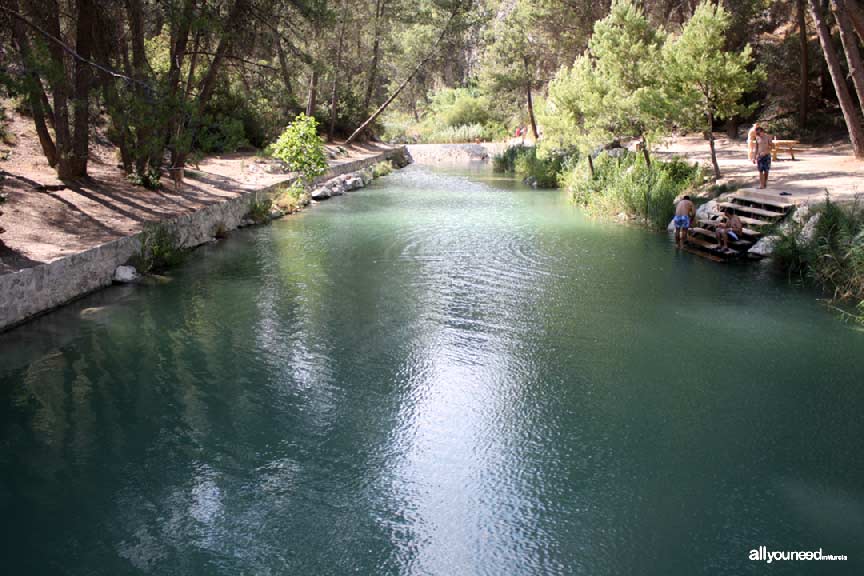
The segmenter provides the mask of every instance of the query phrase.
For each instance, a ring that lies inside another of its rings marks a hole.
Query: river
[[[244,230],[198,252],[163,281],[102,291],[0,336],[0,562],[5,575],[315,575],[336,574],[411,575],[585,575],[856,574],[864,572],[864,333],[827,310],[813,292],[779,278],[764,264],[720,266],[679,252],[664,234],[587,219],[558,191],[537,191],[484,171],[436,170],[411,165],[363,189],[267,226]],[[747,558],[760,545],[772,550],[815,550],[848,556],[848,561],[767,563]]]

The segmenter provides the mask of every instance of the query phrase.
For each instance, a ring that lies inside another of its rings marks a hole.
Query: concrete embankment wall
[[[115,269],[140,251],[141,232],[51,262],[0,276],[0,332],[93,291],[111,284]],[[293,178],[287,179],[267,188],[248,192],[223,202],[207,206],[197,211],[161,221],[175,231],[181,245],[186,248],[192,248],[212,240],[218,227],[226,231],[237,228],[248,212],[252,199],[270,197],[280,188],[292,182]],[[368,167],[382,161],[407,154],[402,147],[383,151],[379,154],[334,165],[327,174],[316,180],[321,181]]]
[[[459,164],[490,161],[495,154],[501,153],[508,147],[506,143],[466,143],[462,144],[422,144],[406,145],[407,149],[414,161],[419,164]]]

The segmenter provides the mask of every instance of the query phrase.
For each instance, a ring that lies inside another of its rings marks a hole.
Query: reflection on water
[[[720,267],[673,251],[665,236],[586,220],[557,192],[533,191],[481,171],[469,174],[410,167],[365,189],[267,227],[237,233],[176,272],[172,282],[106,290],[0,337],[0,544],[5,572],[12,574],[764,574],[764,567],[747,561],[750,548],[817,549],[850,556],[849,562],[774,565],[774,573],[861,573],[864,545],[864,372],[860,366],[864,335],[825,313],[811,294],[776,280],[766,266]]]

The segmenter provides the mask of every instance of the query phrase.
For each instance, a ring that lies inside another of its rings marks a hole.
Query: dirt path
[[[864,162],[854,160],[849,144],[835,146],[803,147],[795,151],[796,160],[792,161],[788,154],[782,152],[776,161],[772,163],[768,187],[764,192],[769,194],[787,191],[792,199],[799,202],[823,202],[827,189],[832,200],[842,202],[853,202],[858,194],[864,202]],[[746,142],[742,140],[732,140],[716,134],[718,158],[723,180],[754,188],[758,185],[756,168],[747,158]],[[656,152],[660,155],[679,154],[698,161],[710,167],[709,143],[700,136],[687,136],[671,139]]]
[[[7,196],[2,224],[7,230],[0,238],[0,274],[49,262],[140,231],[145,223],[195,211],[252,190],[266,188],[289,178],[290,174],[268,172],[264,161],[253,154],[232,154],[208,158],[196,169],[189,170],[184,184],[177,189],[168,181],[157,191],[130,184],[116,164],[113,150],[105,143],[95,142],[91,156],[90,178],[76,183],[61,183],[42,155],[31,122],[16,116],[9,126],[17,141],[16,146],[0,146],[10,157],[0,162],[5,177],[0,182],[0,190]],[[370,145],[353,146],[330,163],[336,165],[383,152],[387,147]],[[45,186],[64,189],[44,191]]]

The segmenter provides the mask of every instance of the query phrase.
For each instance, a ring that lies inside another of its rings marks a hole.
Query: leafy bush
[[[150,168],[143,173],[133,172],[127,175],[128,181],[135,185],[142,186],[150,190],[155,190],[159,188],[161,176],[160,169]]]
[[[328,167],[323,144],[317,133],[317,121],[313,118],[301,113],[283,132],[278,139],[272,146],[272,156],[289,164],[291,170],[299,172],[302,178],[308,182],[325,173]]]
[[[493,171],[514,173],[521,178],[541,188],[553,188],[557,186],[559,175],[577,156],[574,150],[556,150],[543,154],[539,153],[535,147],[516,145],[507,148],[504,152],[493,157]]]
[[[259,199],[257,197],[250,202],[246,218],[250,219],[257,224],[268,222],[270,219],[270,211],[272,206],[272,202],[269,198]]]
[[[373,178],[377,178],[388,175],[393,171],[393,167],[390,161],[382,161],[372,166],[372,174]]]
[[[701,169],[678,158],[667,161],[654,160],[649,167],[641,154],[624,153],[615,158],[604,152],[594,160],[594,176],[585,158],[564,172],[560,182],[570,193],[574,201],[596,214],[611,215],[623,212],[643,219],[646,223],[655,228],[665,228],[674,214],[674,201],[680,194],[702,181]]]
[[[185,252],[181,247],[176,231],[162,224],[147,224],[141,235],[141,247],[139,252],[132,260],[133,265],[142,273],[158,273],[179,265],[185,257]]]
[[[276,196],[273,203],[277,208],[287,213],[293,213],[298,211],[309,203],[310,196],[301,182],[295,181],[289,186],[283,188]]]
[[[813,212],[811,218],[819,218],[812,226],[812,234],[802,235],[802,224],[792,224],[781,232],[773,254],[775,262],[789,273],[809,278],[824,289],[832,293],[834,299],[857,302],[858,315],[852,315],[864,323],[864,213],[857,203],[846,210],[828,199],[823,206]]]

